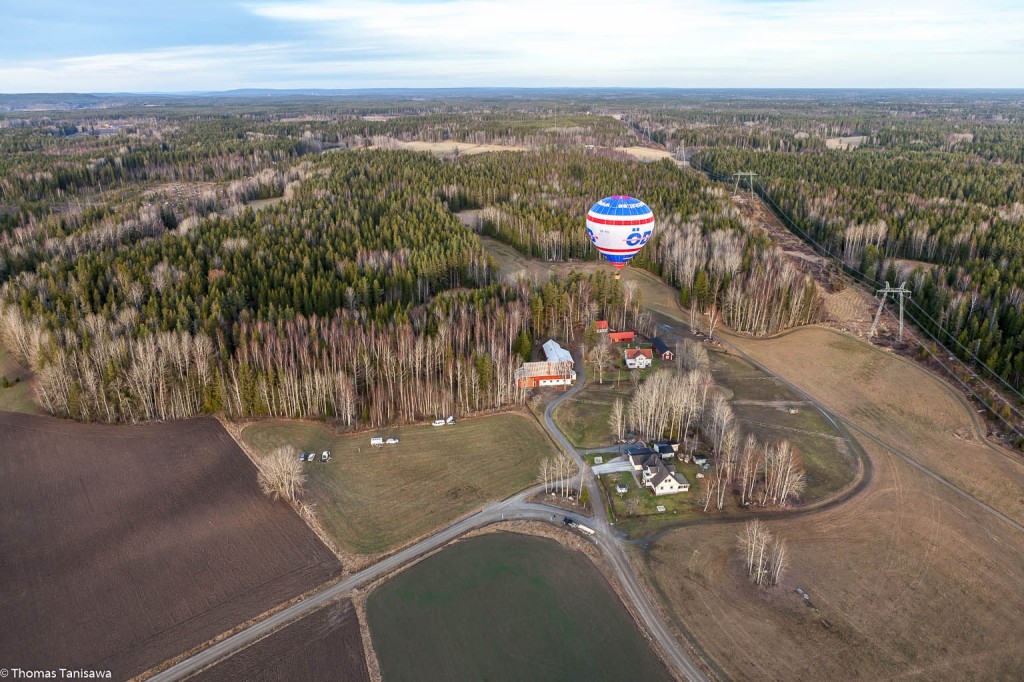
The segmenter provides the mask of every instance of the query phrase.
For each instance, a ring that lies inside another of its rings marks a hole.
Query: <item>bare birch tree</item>
[[[283,446],[275,449],[267,456],[259,460],[258,482],[263,493],[275,499],[286,499],[290,501],[295,501],[301,492],[306,478],[300,462],[292,449]]]
[[[609,418],[609,425],[616,437],[616,440],[622,440],[624,436],[625,422],[625,413],[623,400],[620,398],[616,398],[612,406]]]

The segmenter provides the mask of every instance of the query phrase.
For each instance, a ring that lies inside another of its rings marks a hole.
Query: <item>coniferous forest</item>
[[[765,335],[818,319],[818,287],[731,204],[728,187],[711,179],[743,169],[759,173],[761,193],[857,275],[872,280],[907,281],[923,322],[965,360],[983,362],[1014,387],[1024,386],[1024,219],[1021,103],[1010,98],[962,101],[956,110],[918,94],[882,99],[785,98],[767,101],[689,93],[593,99],[467,97],[461,100],[360,97],[340,101],[171,98],[152,108],[131,100],[88,109],[0,112],[0,299],[4,345],[37,375],[36,396],[46,411],[79,419],[113,422],[181,418],[203,413],[332,417],[346,424],[378,424],[496,408],[525,400],[511,378],[515,369],[547,335],[568,339],[594,319],[620,310],[629,294],[608,274],[576,274],[541,285],[499,276],[480,236],[501,240],[529,257],[587,262],[598,258],[582,227],[585,210],[603,195],[625,193],[644,198],[659,218],[657,236],[631,265],[649,270],[680,290],[681,304],[715,311],[729,327]],[[661,161],[639,162],[622,147],[669,150]],[[452,143],[444,154],[398,148],[413,142]],[[459,144],[509,147],[479,154],[460,153]],[[473,208],[477,222],[467,225],[455,213]]]

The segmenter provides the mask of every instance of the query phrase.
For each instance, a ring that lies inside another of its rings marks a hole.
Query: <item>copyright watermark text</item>
[[[57,668],[53,669],[26,669],[14,667],[0,669],[0,679],[23,680],[46,679],[112,679],[112,674],[110,670],[78,669]]]

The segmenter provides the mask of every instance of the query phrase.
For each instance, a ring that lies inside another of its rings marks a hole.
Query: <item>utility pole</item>
[[[752,172],[738,172],[733,174],[733,177],[736,178],[735,189],[734,191],[738,192],[738,188],[740,183],[741,177],[748,177],[751,197],[752,199],[754,195],[753,180],[759,174]]]
[[[869,332],[869,339],[874,337],[887,296],[891,294],[898,297],[899,307],[899,342],[903,343],[904,313],[904,296],[913,292],[905,287],[905,281],[895,288],[890,286],[887,280],[884,287],[876,292],[882,295],[881,299]]]

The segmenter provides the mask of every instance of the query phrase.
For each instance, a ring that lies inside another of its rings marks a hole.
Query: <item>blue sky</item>
[[[524,86],[761,87],[1024,87],[1024,0],[990,0],[636,0],[518,0],[504,3],[487,0],[248,0],[241,2],[210,0],[3,1],[0,10],[0,92],[194,91],[254,87],[306,88]]]

